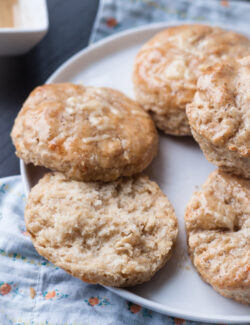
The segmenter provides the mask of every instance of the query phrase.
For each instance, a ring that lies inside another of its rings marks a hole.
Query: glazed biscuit
[[[206,68],[211,65],[225,59],[242,57],[250,54],[250,40],[242,35],[216,27],[201,25],[183,25],[181,26],[171,27],[157,34],[145,44],[137,55],[135,60],[133,78],[135,92],[137,101],[148,111],[150,112],[158,128],[168,134],[179,135],[191,135],[189,124],[185,113],[186,105],[191,103],[196,90],[197,79]]]
[[[194,265],[201,276],[206,282],[213,286],[214,289],[225,297],[231,298],[245,304],[250,304],[250,181],[245,179],[222,172],[217,170],[210,175],[208,179],[199,192],[194,193],[187,207],[185,216],[186,228],[188,239],[189,253]]]
[[[242,176],[246,178],[250,178],[250,56],[236,61],[232,60],[217,64],[208,68],[201,76],[198,80],[197,89],[193,102],[187,106],[187,114],[193,135],[196,140],[199,144],[207,159],[226,172],[230,172]]]
[[[142,171],[148,166],[156,154],[158,137],[154,124],[149,115],[135,102],[116,90],[105,88],[86,87],[69,83],[63,84],[51,84],[40,86],[33,91],[24,104],[16,120],[11,134],[13,142],[16,148],[16,153],[25,163],[29,163],[65,173],[70,179],[89,181],[97,180],[106,181],[114,180],[121,176],[129,176]]]
[[[87,183],[69,180],[62,173],[50,173],[45,175],[31,191],[25,211],[25,218],[27,230],[37,251],[51,262],[84,281],[91,283],[112,286],[132,286],[149,280],[170,258],[177,235],[178,229],[177,220],[173,209],[167,198],[162,192],[156,183],[149,180],[147,176],[139,175],[127,178],[121,178],[110,183],[92,182]]]

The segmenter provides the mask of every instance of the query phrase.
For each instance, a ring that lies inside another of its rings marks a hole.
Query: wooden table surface
[[[95,0],[48,0],[49,22],[49,30],[46,36],[38,45],[25,55],[12,57],[0,57],[0,153],[0,177],[2,177],[19,174],[19,161],[14,152],[15,150],[9,135],[13,125],[14,120],[24,101],[32,89],[38,85],[43,84],[50,75],[67,59],[80,50],[87,46],[89,37],[94,23],[99,1]]]

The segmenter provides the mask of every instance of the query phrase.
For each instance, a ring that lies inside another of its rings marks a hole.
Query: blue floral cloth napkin
[[[144,324],[161,325],[202,324],[161,315],[125,300],[113,294],[101,286],[87,284],[69,275],[37,254],[26,232],[23,214],[25,203],[25,198],[20,175],[0,180],[0,325],[97,325]],[[140,25],[161,21],[182,20],[190,20],[220,22],[236,26],[244,31],[249,27],[250,5],[239,1],[210,1],[198,0],[194,1],[150,0],[105,0],[101,2],[91,38],[91,43],[102,38],[125,29]]]
[[[218,0],[103,0],[100,4],[98,15],[93,29],[90,41],[94,42],[118,32],[126,29],[157,22],[186,21],[192,21],[215,24],[218,23],[227,25],[228,27],[232,26],[238,30],[243,32],[249,31],[250,19],[250,4],[246,2],[235,0],[236,1]]]

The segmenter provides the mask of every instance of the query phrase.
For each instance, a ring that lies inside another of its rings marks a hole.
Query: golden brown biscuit
[[[16,154],[27,163],[42,166],[65,173],[69,178],[88,181],[95,180],[110,181],[122,176],[129,176],[139,172],[146,168],[156,154],[158,137],[154,124],[148,114],[135,102],[116,90],[105,88],[86,87],[69,83],[63,84],[50,84],[36,88],[30,95],[24,104],[16,120],[11,134],[13,142],[16,148]]]
[[[187,106],[187,114],[193,135],[199,144],[205,155],[208,160],[216,165],[221,169],[250,179],[250,56],[236,61],[232,60],[209,67],[198,80],[197,89],[193,102]]]
[[[213,286],[214,289],[225,297],[232,298],[242,303],[250,304],[250,181],[242,178],[224,173],[217,170],[211,174],[206,182],[203,186],[201,191],[194,193],[187,207],[185,216],[186,228],[188,239],[189,252],[194,265],[204,280]]]
[[[49,173],[43,177],[30,193],[25,212],[26,226],[35,247],[39,253],[56,265],[84,281],[92,283],[98,283],[110,286],[130,286],[147,281],[164,265],[171,255],[174,244],[176,240],[178,229],[177,220],[171,205],[156,183],[149,180],[147,176],[140,175],[128,178],[121,178],[110,183],[92,182],[87,183],[68,180],[62,173]]]
[[[157,126],[167,134],[180,135],[190,135],[191,133],[185,111],[186,105],[191,102],[195,93],[197,80],[204,69],[213,64],[225,59],[242,57],[250,54],[250,40],[247,38],[234,32],[222,30],[221,28],[202,25],[183,25],[181,26],[171,27],[157,34],[145,44],[137,55],[135,62],[133,79],[135,92],[137,100],[146,110],[150,112]]]

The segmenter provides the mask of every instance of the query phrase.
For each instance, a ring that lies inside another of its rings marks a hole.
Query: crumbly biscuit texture
[[[121,179],[110,183],[94,182],[87,183],[67,180],[62,173],[49,173],[43,177],[30,193],[25,212],[26,227],[38,252],[56,265],[84,281],[91,283],[97,283],[110,286],[131,286],[148,280],[154,275],[156,271],[164,265],[171,255],[178,231],[177,220],[172,207],[167,198],[161,191],[156,183],[149,180],[147,176],[140,175]]]
[[[182,135],[190,135],[191,133],[185,111],[186,105],[191,102],[196,90],[197,79],[206,68],[211,65],[219,62],[228,58],[240,58],[250,54],[250,40],[246,37],[233,32],[224,30],[220,28],[202,25],[181,25],[183,26],[171,27],[157,34],[148,42],[142,47],[135,60],[133,80],[137,100],[146,110],[150,112],[158,127],[167,134]]]
[[[188,240],[189,252],[194,265],[204,280],[213,286],[215,290],[226,297],[234,299],[242,303],[250,304],[250,181],[245,179],[222,172],[217,170],[211,174],[201,191],[195,193],[187,206],[185,218]]]
[[[197,89],[193,102],[187,106],[187,114],[193,134],[204,153],[207,159],[225,171],[250,178],[250,56],[237,60],[232,60],[217,64],[208,68],[198,80]]]
[[[148,166],[155,155],[157,150],[158,135],[150,116],[135,102],[118,91],[107,88],[86,87],[69,83],[44,85],[37,88],[30,94],[16,120],[11,134],[16,150],[16,154],[27,163],[44,166],[51,169],[65,173],[69,178],[87,181],[95,180],[110,181],[122,176],[129,176],[141,171]]]

